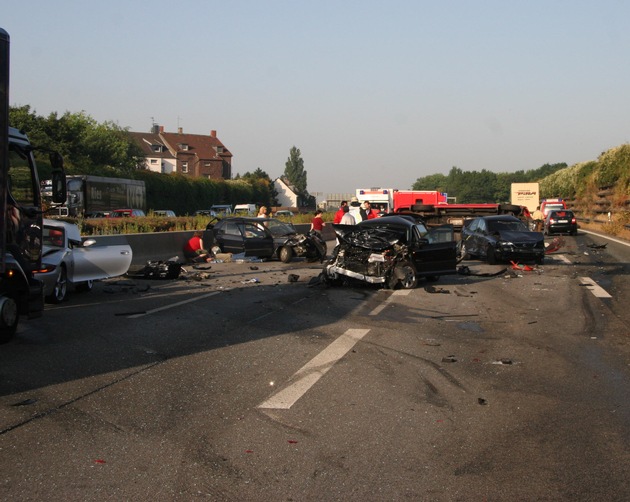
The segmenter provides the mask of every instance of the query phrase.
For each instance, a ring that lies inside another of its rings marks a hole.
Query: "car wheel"
[[[88,292],[92,290],[93,288],[93,281],[91,280],[87,280],[89,281],[82,282],[76,285],[76,290],[80,292]]]
[[[66,269],[63,265],[60,266],[60,270],[55,283],[52,294],[47,297],[47,300],[51,303],[60,303],[65,300],[67,293],[67,274]]]
[[[292,258],[293,258],[294,254],[293,248],[292,248],[288,246],[284,246],[280,248],[279,253],[279,258],[283,263],[287,263],[291,262]]]
[[[0,297],[0,344],[9,342],[13,337],[17,329],[19,318],[19,307],[15,299],[9,296],[4,297]]]
[[[488,264],[493,265],[497,263],[497,259],[494,247],[493,248],[490,244],[487,248],[486,252],[486,256]]]
[[[398,285],[403,289],[414,289],[417,285],[418,281],[417,272],[415,266],[411,262],[407,260],[402,260],[395,268],[394,273],[398,281]]]

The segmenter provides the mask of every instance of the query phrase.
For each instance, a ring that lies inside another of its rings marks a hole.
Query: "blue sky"
[[[11,105],[30,105],[40,114],[84,111],[98,121],[112,121],[133,131],[149,131],[153,120],[168,130],[208,135],[212,129],[233,154],[233,174],[262,169],[273,178],[282,174],[292,145],[301,149],[311,193],[342,193],[373,186],[409,189],[418,177],[447,172],[452,168],[501,172],[534,169],[546,163],[574,163],[596,159],[602,151],[630,141],[630,67],[628,63],[630,3],[624,0],[520,1],[315,1],[121,1],[33,0],[5,5],[0,25],[11,34]]]

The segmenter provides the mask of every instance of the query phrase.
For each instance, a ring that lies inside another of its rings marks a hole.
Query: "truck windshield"
[[[35,184],[32,173],[33,173],[29,161],[30,157],[21,150],[17,148],[11,148],[9,154],[9,167],[8,176],[11,195],[14,201],[22,205],[31,206],[37,204],[37,199],[35,195]]]

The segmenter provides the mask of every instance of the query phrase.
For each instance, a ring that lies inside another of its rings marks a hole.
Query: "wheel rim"
[[[406,264],[401,267],[401,269],[403,276],[400,280],[400,283],[403,289],[410,289],[414,287],[416,282],[415,272],[411,265]]]
[[[53,294],[54,298],[57,302],[61,302],[65,298],[67,290],[67,282],[65,269],[62,268],[55,284],[54,290]]]

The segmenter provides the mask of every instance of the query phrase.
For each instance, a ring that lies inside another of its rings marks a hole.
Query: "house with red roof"
[[[145,167],[150,170],[167,174],[172,173],[178,173],[186,176],[228,180],[232,177],[231,166],[232,154],[218,138],[216,130],[211,130],[210,135],[192,134],[183,133],[183,128],[179,128],[177,133],[165,132],[163,126],[154,126],[151,133],[130,133],[132,137],[145,153]]]

